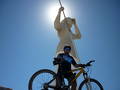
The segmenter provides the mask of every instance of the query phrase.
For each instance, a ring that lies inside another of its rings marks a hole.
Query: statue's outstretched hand
[[[60,7],[59,9],[59,13],[60,12],[64,10],[64,7]]]

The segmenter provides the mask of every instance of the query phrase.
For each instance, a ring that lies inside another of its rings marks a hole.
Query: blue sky
[[[45,15],[46,12],[49,11],[49,4],[54,3],[58,5],[57,0],[0,0],[0,85],[8,87],[13,88],[13,90],[27,90],[28,81],[32,74],[36,71],[43,68],[54,69],[54,67],[52,64],[53,58],[55,55],[56,48],[58,44],[59,40],[57,36],[56,32],[53,26],[53,22],[49,22],[48,18],[49,14]],[[95,59],[96,61],[93,66],[92,73],[91,77],[98,79],[103,85],[106,90],[120,90],[119,82],[120,80],[119,75],[120,77],[120,64],[119,66],[120,60],[120,33],[120,1],[118,0],[61,0],[68,5],[73,15],[76,19],[81,32],[82,36],[81,40],[76,40],[75,42],[78,53],[82,63],[86,62],[90,59]]]

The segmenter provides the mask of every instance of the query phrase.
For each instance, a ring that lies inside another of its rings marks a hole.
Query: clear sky
[[[59,7],[58,0],[0,0],[0,85],[8,87],[13,88],[13,90],[27,90],[27,87],[29,79],[33,73],[40,69],[46,68],[54,70],[54,67],[52,63],[59,40],[56,33],[52,21],[50,21],[49,13],[50,5]],[[82,36],[81,40],[76,40],[75,42],[78,53],[82,64],[90,60],[88,59],[95,59],[96,61],[93,66],[92,73],[91,77],[98,79],[103,85],[106,90],[120,90],[120,83],[119,85],[120,77],[119,79],[120,73],[120,16],[120,0],[61,0],[65,4],[69,7],[68,9],[65,5],[65,10],[70,10],[71,16],[76,18],[79,27],[81,32]]]

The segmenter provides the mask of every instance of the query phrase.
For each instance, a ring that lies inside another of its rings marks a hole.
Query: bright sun
[[[46,14],[48,19],[46,20],[50,20],[48,21],[53,23],[58,13],[58,11],[60,7],[59,5],[52,4],[50,5],[49,5],[46,11],[47,11]],[[66,4],[64,8],[66,9],[64,10],[66,17],[67,15],[67,17],[71,15],[70,12],[71,11],[67,9],[69,9],[67,5]],[[63,12],[61,15],[61,20],[64,19]],[[68,11],[69,11],[69,12],[68,13]]]

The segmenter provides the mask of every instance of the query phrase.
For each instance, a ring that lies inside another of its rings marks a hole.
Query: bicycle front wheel
[[[41,69],[43,70],[40,70],[33,74],[29,81],[28,88],[28,90],[53,90],[51,89],[47,89],[49,88],[45,89],[44,86],[44,85],[52,80],[56,74],[56,73],[50,70],[46,69]]]
[[[80,85],[78,90],[104,90],[102,84],[101,86],[100,82],[94,79],[89,79],[89,82],[87,79],[83,81],[82,82]]]

